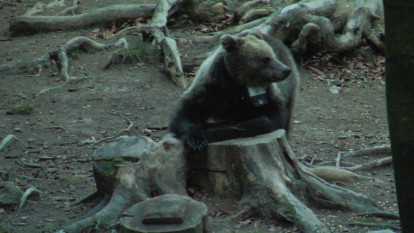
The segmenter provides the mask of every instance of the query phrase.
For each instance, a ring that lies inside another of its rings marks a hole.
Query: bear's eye
[[[272,58],[270,57],[264,57],[263,60],[264,64],[265,62],[266,64],[271,62]]]

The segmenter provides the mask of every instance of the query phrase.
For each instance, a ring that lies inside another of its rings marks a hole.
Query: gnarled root
[[[110,44],[106,45],[95,41],[87,37],[82,36],[78,36],[70,40],[63,45],[56,51],[50,53],[50,58],[56,61],[60,70],[60,76],[65,82],[56,86],[47,88],[40,91],[34,96],[37,97],[41,95],[50,91],[55,90],[62,88],[71,83],[79,81],[84,79],[87,77],[71,77],[69,74],[69,60],[67,54],[76,49],[78,49],[83,46],[87,47],[91,49],[100,50],[110,48],[117,44],[118,42],[114,44]]]

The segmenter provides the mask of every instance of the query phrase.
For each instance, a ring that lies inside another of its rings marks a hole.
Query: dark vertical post
[[[402,229],[404,233],[410,233],[414,232],[414,223],[413,219],[414,213],[414,0],[383,0],[385,13],[386,49],[386,86],[388,118],[393,158],[394,171],[396,184],[399,210],[400,214]]]

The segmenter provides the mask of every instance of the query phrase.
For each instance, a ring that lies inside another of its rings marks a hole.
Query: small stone
[[[69,202],[64,202],[64,210],[66,211],[70,211],[70,206]]]
[[[332,94],[337,94],[341,92],[341,88],[337,86],[334,85],[330,87],[329,90]]]

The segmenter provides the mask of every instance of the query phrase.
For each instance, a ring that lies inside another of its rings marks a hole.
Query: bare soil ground
[[[74,76],[88,76],[89,79],[68,85],[64,88],[33,98],[34,94],[45,88],[58,85],[61,81],[56,66],[33,73],[8,75],[0,74],[0,140],[9,134],[14,134],[21,141],[8,146],[0,155],[0,178],[4,181],[14,181],[23,191],[33,186],[43,192],[40,199],[30,199],[19,213],[14,206],[0,208],[0,232],[51,232],[85,215],[92,206],[86,205],[70,206],[74,201],[91,193],[95,190],[90,159],[93,152],[99,145],[90,145],[87,140],[100,139],[110,136],[127,127],[130,120],[134,125],[129,135],[145,135],[157,140],[165,134],[166,130],[157,130],[167,125],[175,104],[182,92],[168,78],[163,71],[163,63],[156,57],[136,65],[120,65],[106,71],[102,69],[109,59],[112,50],[98,52],[92,51],[81,53],[70,59],[70,74]],[[301,87],[294,116],[294,125],[290,140],[291,147],[302,160],[315,165],[328,160],[333,162],[339,152],[371,147],[389,143],[385,104],[384,59],[366,45],[351,54],[320,55],[310,58],[302,68]],[[205,201],[209,208],[209,232],[299,232],[295,226],[282,221],[266,221],[248,215],[234,221],[222,222],[223,217],[240,209],[237,200],[226,200],[206,194],[196,188],[195,193],[198,199]],[[96,34],[95,28],[81,30],[53,32],[15,38],[0,41],[0,64],[30,58],[45,57],[59,46],[75,36]],[[360,173],[377,179],[337,184],[368,195],[386,210],[397,212],[395,188],[392,168],[388,166]],[[308,203],[321,219],[334,232],[365,232],[383,227],[388,221],[382,219],[361,217],[351,212],[321,209]],[[187,38],[193,32],[191,24],[179,20],[171,34],[177,39],[182,56],[210,50],[206,44],[192,44]],[[8,25],[10,17],[20,15],[33,6],[36,1],[0,1],[0,37],[7,37]],[[34,106],[34,112],[29,115],[6,114],[10,108],[21,103]],[[120,1],[82,1],[82,7],[86,9],[124,2]],[[360,164],[379,157],[365,156],[353,158],[344,158],[346,162]],[[354,226],[346,224],[355,221],[374,223],[375,227]],[[110,39],[98,39],[107,44]],[[150,1],[127,1],[136,3]]]

